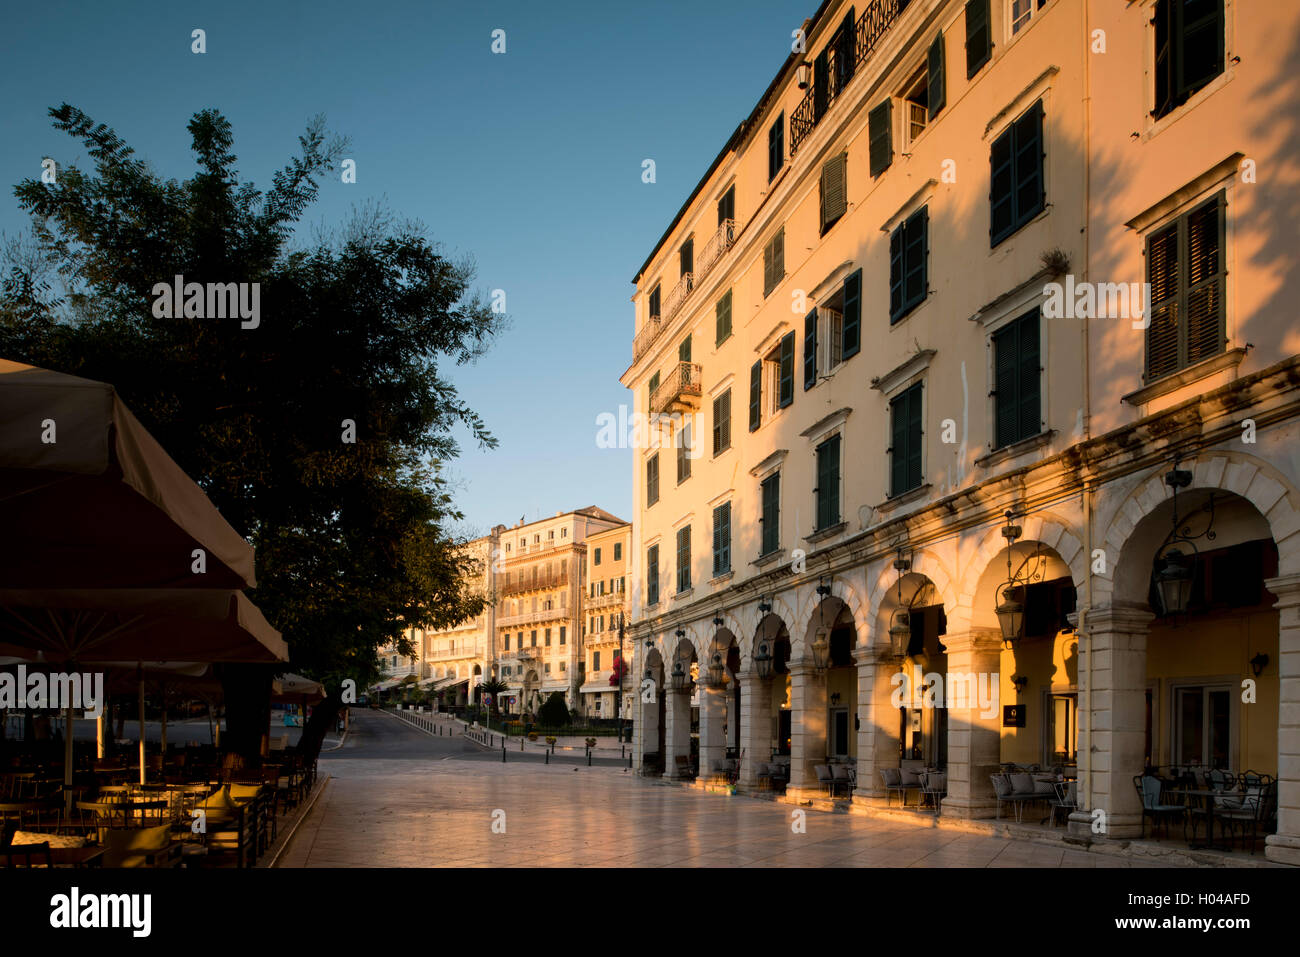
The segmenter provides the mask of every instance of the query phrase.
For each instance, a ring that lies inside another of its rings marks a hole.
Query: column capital
[[[1110,604],[1086,609],[1083,618],[1083,630],[1088,633],[1097,632],[1108,632],[1126,634],[1146,634],[1151,623],[1156,617],[1147,605],[1130,602],[1114,602]]]
[[[940,642],[946,647],[948,655],[967,652],[974,653],[995,653],[1001,651],[1003,642],[1000,630],[993,628],[973,628],[964,633],[940,636]]]
[[[1265,586],[1277,599],[1274,607],[1280,608],[1300,605],[1300,575],[1288,575],[1263,580]]]
[[[894,661],[891,648],[887,646],[872,645],[854,647],[850,653],[851,658],[858,667],[872,665],[893,664]]]
[[[816,669],[811,660],[800,659],[796,661],[790,661],[787,666],[789,674],[793,677],[805,677],[809,675],[816,675]]]

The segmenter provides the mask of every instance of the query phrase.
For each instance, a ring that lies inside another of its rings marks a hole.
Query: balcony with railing
[[[734,245],[736,233],[736,221],[732,219],[726,219],[720,224],[715,232],[705,243],[701,249],[697,262],[698,270],[695,277],[701,281],[721,259],[724,254]]]
[[[498,616],[497,624],[502,627],[537,624],[558,620],[563,621],[569,617],[568,609],[564,608],[555,607],[548,609],[544,609],[511,615]]]
[[[667,413],[692,411],[700,407],[702,393],[702,372],[699,363],[678,362],[650,396],[650,413]]]
[[[617,607],[623,606],[626,602],[626,591],[614,591],[585,598],[585,608],[589,610],[594,611],[612,606]]]
[[[854,25],[853,36],[844,42],[837,36],[826,49],[826,67],[823,75],[815,77],[806,94],[790,116],[790,153],[792,157],[829,109],[832,102],[840,95],[873,52],[878,43],[896,18],[908,5],[909,0],[872,0]],[[822,74],[820,69],[814,73]]]
[[[510,577],[498,590],[498,595],[507,596],[532,591],[548,589],[565,586],[569,583],[568,567],[562,567],[558,572],[538,572],[534,569],[532,575],[525,575],[521,570],[508,573]]]

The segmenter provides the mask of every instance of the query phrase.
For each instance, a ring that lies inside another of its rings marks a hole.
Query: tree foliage
[[[290,644],[294,669],[324,681],[331,694],[323,710],[332,721],[340,679],[353,677],[361,688],[376,675],[376,649],[388,643],[411,655],[404,629],[445,627],[479,613],[483,600],[463,587],[471,560],[449,529],[461,519],[440,468],[459,452],[452,431],[461,425],[485,448],[496,442],[445,374],[447,365],[471,362],[484,354],[504,322],[472,290],[473,262],[449,259],[416,223],[399,223],[380,207],[364,208],[339,230],[302,242],[296,230],[346,146],[317,117],[299,138],[300,150],[277,172],[266,192],[239,178],[231,124],[216,110],[202,110],[187,124],[198,169],[185,181],[159,176],[112,130],[66,104],[50,110],[54,126],[84,145],[93,168],[61,167],[55,183],[26,179],[13,192],[32,221],[32,242],[9,245],[0,297],[0,356],[112,383],[161,444],[257,549],[259,587],[253,597]],[[155,316],[155,286],[181,275],[186,283],[260,283],[260,322],[243,329],[239,317]],[[355,422],[355,443],[344,442],[344,419]]]

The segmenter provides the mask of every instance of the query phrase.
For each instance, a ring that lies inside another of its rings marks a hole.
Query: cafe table
[[[1237,792],[1230,790],[1198,788],[1173,788],[1171,792],[1191,798],[1199,798],[1203,800],[1206,813],[1206,843],[1188,844],[1191,849],[1210,849],[1223,850],[1221,846],[1215,843],[1213,833],[1214,827],[1216,800],[1234,795]]]

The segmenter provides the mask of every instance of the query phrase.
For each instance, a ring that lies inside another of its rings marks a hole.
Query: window
[[[511,549],[511,545],[510,543],[506,543],[505,548],[506,554],[510,553]]]
[[[559,631],[559,645],[563,647],[566,643],[566,626],[560,626]]]
[[[1029,24],[1034,15],[1046,5],[1047,0],[1009,0],[1008,18],[1011,34],[1016,35]]]
[[[657,452],[646,460],[646,494],[647,506],[653,506],[659,499],[659,457]]]
[[[1155,232],[1147,241],[1147,275],[1151,288],[1151,312],[1147,335],[1146,382],[1156,380],[1223,352],[1226,343],[1224,293],[1225,278],[1223,249],[1225,195],[1220,193]]]
[[[691,344],[691,336],[687,335],[679,345],[679,362],[691,362],[692,347]]]
[[[936,36],[927,53],[927,116],[932,121],[946,104],[945,57],[944,37],[941,33]]]
[[[1031,437],[1040,433],[1040,310],[1036,309],[1002,328],[993,335],[995,423],[995,448],[1000,448]]]
[[[592,671],[600,671],[600,651],[593,651],[592,658]]]
[[[817,370],[817,335],[818,311],[815,307],[806,314],[804,323],[803,386],[805,391],[809,390],[816,384]]]
[[[751,368],[750,387],[749,431],[754,431],[758,429],[761,423],[761,399],[762,361],[754,363]]]
[[[834,526],[840,522],[839,494],[840,478],[840,451],[841,439],[839,435],[835,435],[820,444],[816,449],[817,486],[814,490],[816,501],[817,531]]]
[[[691,477],[692,432],[690,419],[686,419],[683,423],[678,434],[679,438],[676,451],[677,471],[677,483],[680,484]]]
[[[693,238],[688,238],[681,246],[679,252],[680,275],[684,277],[694,272],[693,265]]]
[[[909,151],[917,137],[923,132],[928,122],[929,112],[928,59],[926,65],[921,67],[905,87],[902,95],[903,123],[903,148],[905,152]]]
[[[877,177],[891,165],[893,156],[891,130],[892,116],[892,102],[888,98],[868,113],[869,170],[872,177]]]
[[[990,7],[989,0],[968,0],[965,7],[967,76],[971,78],[989,61],[993,47],[991,29]]]
[[[677,547],[677,573],[676,578],[677,592],[681,593],[691,588],[691,546],[690,535],[691,527],[688,525],[678,530],[676,539]]]
[[[1232,766],[1232,746],[1236,733],[1234,726],[1231,703],[1232,689],[1230,685],[1180,687],[1174,688],[1174,744],[1173,753],[1179,764],[1186,765],[1196,764],[1208,768],[1228,768]]]
[[[713,430],[712,437],[713,455],[717,456],[731,447],[731,390],[729,389],[713,400]]]
[[[841,360],[846,360],[858,354],[860,347],[860,329],[862,272],[860,268],[845,278],[843,290],[843,309],[840,333]]]
[[[530,647],[537,647],[537,632],[534,628],[530,633]]]
[[[621,543],[615,543],[613,547],[613,558],[616,562],[621,560]]]
[[[815,386],[819,367],[829,374],[844,361],[856,355],[860,350],[861,284],[862,273],[859,268],[845,279],[841,289],[824,299],[822,305],[805,315],[803,370],[805,391]],[[818,353],[819,342],[824,343],[824,352]]]
[[[731,503],[727,502],[713,509],[713,576],[716,577],[731,572]]]
[[[517,647],[521,650],[524,646],[523,641],[524,637],[523,632],[519,631],[517,634]]]
[[[601,548],[597,546],[594,550],[593,563],[595,565],[599,565],[601,562]]]
[[[890,404],[892,445],[889,449],[891,470],[891,496],[896,496],[919,487],[922,483],[922,452],[923,442],[922,383],[917,383],[892,400]]]
[[[766,555],[776,551],[780,546],[779,508],[780,490],[780,472],[775,472],[761,483],[761,492],[762,512],[760,520],[762,527],[762,535],[761,554]]]
[[[651,319],[655,319],[660,317],[660,285],[656,284],[652,289],[649,295],[648,304],[648,314]]]
[[[544,631],[544,647],[551,647],[551,629],[547,627]]]
[[[787,334],[781,339],[777,358],[778,368],[778,407],[783,408],[791,404],[794,396],[794,365],[795,337],[793,332]]]
[[[847,153],[840,153],[827,161],[822,167],[820,185],[820,200],[821,234],[824,235],[847,211],[847,188],[846,183]]]
[[[652,410],[654,396],[660,384],[660,374],[657,370],[650,378],[647,385],[647,409]]]
[[[730,186],[718,201],[717,206],[717,216],[718,226],[721,226],[728,221],[734,221],[735,217],[735,191],[734,186]]]
[[[1019,117],[993,142],[991,150],[990,229],[991,246],[997,245],[1035,217],[1045,206],[1043,127],[1043,109],[1041,99]]]
[[[659,601],[659,547],[656,543],[647,549],[647,604],[653,605]]]
[[[892,231],[890,239],[890,317],[891,325],[899,321],[926,298],[928,283],[927,275],[928,207],[922,207]]]
[[[769,129],[768,146],[768,169],[769,183],[773,180],[783,167],[784,163],[784,114],[782,111]]]
[[[1224,71],[1224,0],[1158,0],[1155,10],[1155,107],[1152,112],[1156,119],[1165,116]]]
[[[544,673],[549,674],[551,670],[551,662],[544,662]]]
[[[715,308],[716,332],[715,345],[720,345],[732,335],[732,293],[729,289],[717,302]]]
[[[768,296],[779,284],[785,275],[784,258],[784,230],[782,226],[764,248],[764,297]]]
[[[509,651],[510,649],[510,636],[507,632],[504,636],[504,650]]]
[[[559,671],[562,673],[566,672],[567,668],[567,663],[562,660],[559,663]]]

